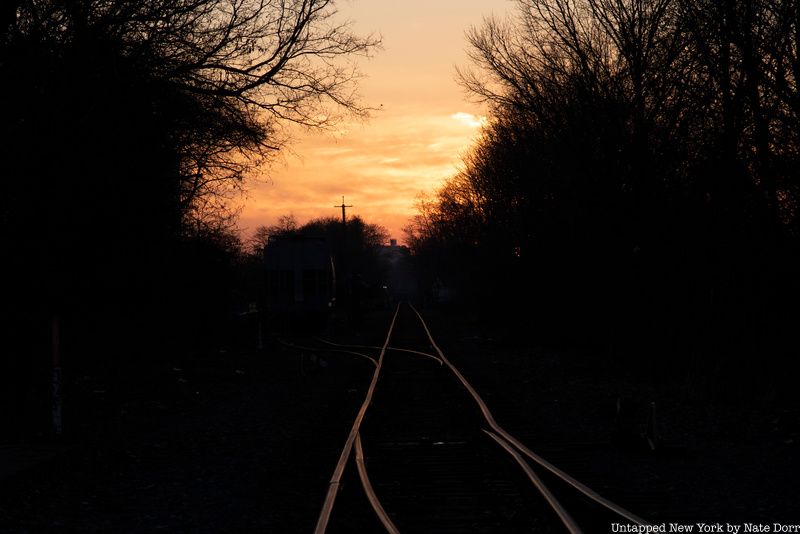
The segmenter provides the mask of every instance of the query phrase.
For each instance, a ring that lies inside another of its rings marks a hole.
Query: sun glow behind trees
[[[288,156],[285,165],[275,165],[275,178],[268,183],[257,185],[251,192],[241,220],[241,225],[252,229],[266,222],[271,224],[281,215],[293,213],[300,222],[333,212],[331,206],[343,195],[354,204],[353,213],[362,215],[365,219],[387,227],[392,237],[402,238],[401,230],[413,213],[415,199],[420,191],[427,190],[451,176],[459,165],[461,156],[477,134],[481,118],[464,112],[430,116],[423,110],[410,110],[405,113],[377,116],[369,125],[351,124],[347,135],[336,139],[318,135],[307,138],[296,148],[296,156]]]
[[[274,166],[263,171],[264,180],[250,191],[239,222],[246,235],[258,226],[274,224],[281,215],[293,212],[300,222],[326,214],[343,194],[354,203],[353,213],[387,227],[393,237],[402,238],[402,229],[413,214],[417,194],[433,188],[455,172],[477,133],[484,110],[480,105],[470,102],[456,82],[455,67],[467,61],[465,31],[491,14],[501,16],[512,8],[508,0],[440,0],[434,1],[356,0],[339,4],[341,16],[354,20],[354,28],[361,33],[377,32],[382,36],[383,50],[369,60],[358,63],[366,77],[359,83],[366,104],[377,109],[368,121],[341,124],[328,134],[310,134],[304,131],[296,131],[296,141]]]
[[[498,302],[517,303],[527,295],[536,326],[557,342],[574,338],[638,357],[646,346],[651,370],[697,366],[708,380],[751,382],[756,376],[776,378],[750,362],[768,362],[783,375],[795,368],[795,357],[788,358],[796,324],[797,266],[800,261],[800,174],[800,108],[797,104],[800,44],[800,6],[797,1],[747,0],[516,0],[517,16],[507,20],[489,19],[469,32],[471,67],[460,71],[463,86],[490,105],[492,119],[466,157],[462,170],[422,203],[408,240],[427,270],[427,278],[462,288],[461,297],[491,310]]]

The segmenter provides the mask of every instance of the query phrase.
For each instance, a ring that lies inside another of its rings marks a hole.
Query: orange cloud
[[[315,217],[341,214],[333,206],[341,203],[341,195],[353,206],[347,213],[360,215],[370,222],[386,226],[393,237],[403,238],[401,230],[415,212],[414,203],[420,191],[430,191],[456,172],[462,155],[466,152],[485,121],[480,106],[468,103],[455,80],[455,65],[466,63],[464,31],[472,25],[479,25],[485,15],[505,13],[511,7],[507,0],[412,0],[354,0],[339,4],[343,16],[354,21],[356,30],[362,33],[379,32],[383,37],[385,50],[360,66],[368,77],[362,81],[361,91],[367,104],[382,109],[368,122],[339,124],[334,135],[297,133],[301,141],[292,146],[293,155],[285,156],[284,162],[262,170],[262,179],[254,184],[243,207],[239,223],[245,236],[259,225],[273,224],[280,215],[294,214],[300,223]]]
[[[257,184],[251,191],[242,216],[242,226],[253,228],[260,224],[271,224],[281,215],[292,213],[301,221],[316,217],[337,214],[333,208],[345,194],[347,204],[354,204],[351,213],[363,216],[366,220],[386,226],[394,237],[402,238],[402,229],[414,213],[414,201],[419,192],[430,190],[456,172],[461,156],[471,143],[481,122],[475,115],[462,112],[429,115],[422,110],[393,115],[377,116],[369,125],[351,125],[347,134],[336,139],[322,135],[311,136],[294,148],[300,157],[290,156],[284,165],[277,164],[271,169],[270,180]]]

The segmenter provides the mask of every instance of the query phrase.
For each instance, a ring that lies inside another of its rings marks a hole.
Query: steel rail
[[[507,441],[515,446],[518,450],[584,495],[590,499],[626,519],[639,525],[648,526],[648,522],[616,504],[610,501],[533,452],[517,439],[502,428],[495,420],[488,407],[472,386],[446,357],[434,340],[426,323],[421,315],[411,303],[408,304],[418,317],[433,347],[444,363],[455,375],[477,403],[486,421],[493,430]]]
[[[430,358],[436,360],[441,365],[443,365],[442,360],[434,354],[408,349],[389,346],[385,350],[410,353]],[[374,349],[378,350],[382,347],[376,346],[359,345],[339,344],[320,338],[315,338],[319,341],[334,346],[344,347],[361,348]]]
[[[288,347],[302,350],[306,350],[314,352],[341,353],[358,356],[369,360],[373,365],[377,366],[378,362],[371,356],[358,352],[345,350],[310,347],[299,345],[278,339],[278,342]]]
[[[383,523],[387,531],[392,534],[399,534],[399,531],[389,517],[379,500],[372,486],[367,472],[366,467],[361,439],[359,431],[354,444],[355,448],[355,457],[360,479],[368,499],[380,521]],[[367,359],[377,366],[377,361],[370,356],[357,352],[344,350],[330,349],[324,349],[320,350],[315,348],[301,346],[278,339],[278,342],[290,347],[305,350],[316,350],[320,352],[331,352],[349,354],[359,356]]]
[[[398,304],[392,320],[383,346],[366,396],[359,410],[347,439],[341,453],[328,487],[327,493],[314,531],[315,534],[324,534],[327,527],[344,470],[368,407],[371,402],[383,364],[384,356],[391,337],[400,308],[400,304]]]
[[[544,498],[559,517],[564,525],[571,534],[581,534],[582,531],[575,521],[552,493],[536,474],[530,466],[520,454],[511,444],[493,432],[483,429],[483,431],[503,448],[508,453],[512,456]]]
[[[359,476],[367,497],[373,509],[389,534],[399,534],[399,531],[390,518],[380,502],[371,484],[366,468],[360,433],[357,433],[355,443],[355,458]]]

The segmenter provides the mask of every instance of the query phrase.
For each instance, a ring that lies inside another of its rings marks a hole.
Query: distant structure
[[[325,239],[303,236],[270,237],[264,252],[264,262],[266,286],[266,310],[269,315],[291,317],[326,314],[332,307],[335,301],[335,267]]]
[[[384,245],[379,248],[378,253],[382,261],[387,266],[387,273],[386,284],[384,288],[393,302],[404,300],[413,300],[417,294],[417,283],[415,274],[412,267],[410,256],[410,249],[404,245],[398,245],[396,239],[391,239],[389,245]]]
[[[389,246],[385,245],[380,247],[378,252],[381,257],[382,258],[390,263],[395,263],[398,259],[410,257],[410,250],[406,245],[397,245],[397,239],[391,238]]]

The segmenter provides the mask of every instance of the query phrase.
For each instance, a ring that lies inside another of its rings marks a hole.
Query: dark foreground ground
[[[79,413],[65,419],[74,426],[59,443],[36,440],[2,446],[0,455],[0,532],[50,532],[249,531],[288,533],[312,531],[336,460],[368,383],[372,368],[342,355],[322,355],[269,343],[265,351],[215,353],[177,363],[166,361],[121,394],[110,384],[85,384]],[[598,491],[655,523],[800,523],[796,478],[800,471],[798,414],[792,407],[771,402],[718,404],[688,392],[685,384],[668,380],[647,380],[624,371],[591,351],[561,351],[543,348],[518,333],[483,330],[471,320],[434,313],[431,322],[433,333],[446,353],[485,398],[499,423],[535,450]],[[339,336],[368,344],[381,344],[389,313],[379,312],[366,317],[359,333]],[[656,401],[659,447],[653,452],[637,435],[652,401]],[[623,398],[625,416],[620,426],[616,399]],[[589,532],[610,532],[608,524],[590,526]]]

